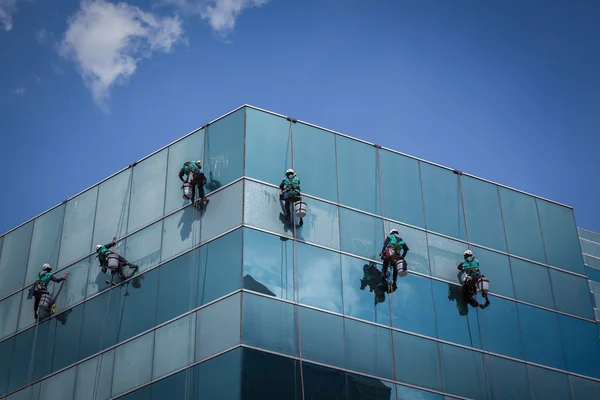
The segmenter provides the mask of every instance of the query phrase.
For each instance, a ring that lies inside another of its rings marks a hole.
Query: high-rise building
[[[128,167],[0,237],[0,398],[53,400],[74,399],[378,399],[600,399],[600,342],[588,278],[595,264],[585,267],[573,208],[303,122],[244,105]],[[385,236],[394,227],[408,246],[408,275],[398,277],[396,292],[389,294],[381,288],[381,252]],[[467,305],[456,270],[466,249],[472,250],[490,284],[490,306],[484,309]],[[55,316],[35,323],[31,287],[44,263],[52,265],[56,278],[68,273],[66,282],[50,283],[49,290],[56,300]],[[178,173],[184,161],[202,160],[209,203],[198,211],[183,199]],[[109,243],[117,237],[116,251],[140,268],[130,279],[113,286],[98,265],[95,246]],[[289,167],[297,172],[307,210],[302,222],[289,223],[283,213],[279,185]],[[582,250],[597,262],[599,245],[588,251]],[[580,229],[581,243],[599,240],[587,238]]]

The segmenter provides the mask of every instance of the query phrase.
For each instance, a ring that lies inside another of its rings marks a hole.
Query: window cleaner
[[[382,250],[379,255],[383,261],[382,274],[382,285],[387,289],[388,293],[392,293],[396,291],[397,287],[397,278],[399,274],[402,278],[408,274],[407,265],[405,259],[406,255],[409,249],[405,241],[401,238],[398,230],[394,228],[389,233],[384,242]],[[393,266],[393,281],[391,285],[388,285],[386,278],[389,265]]]
[[[202,204],[208,204],[209,200],[205,198],[204,187],[207,181],[205,176],[201,171],[201,160],[189,161],[184,163],[179,172],[179,178],[183,183],[182,189],[183,193],[183,198],[191,201],[195,208],[199,210]],[[198,190],[199,196],[199,200],[195,202],[196,187]],[[184,179],[184,174],[187,177]]]
[[[110,249],[116,245],[116,238],[114,238],[112,242],[108,244],[96,246],[96,251],[100,266],[102,268],[102,272],[106,273],[109,269],[111,273],[111,280],[107,280],[105,283],[115,285],[114,276],[116,273],[122,281],[127,279],[123,271],[123,267],[128,266],[135,270],[139,269],[137,265],[129,263],[126,259]]]
[[[65,272],[61,278],[56,278],[51,274],[52,268],[47,262],[42,266],[42,270],[38,275],[34,284],[34,317],[37,322],[38,318],[38,309],[41,309],[50,316],[54,313],[54,303],[55,299],[48,292],[48,284],[50,281],[58,283],[66,280],[68,275]]]
[[[466,250],[463,255],[465,259],[456,267],[459,271],[463,272],[461,280],[462,285],[469,303],[474,307],[478,306],[483,309],[489,306],[490,302],[488,298],[489,284],[489,280],[485,276],[480,273],[478,261],[471,250]],[[473,298],[479,291],[485,300],[485,304],[481,305]]]
[[[300,181],[293,169],[288,169],[285,174],[285,177],[280,184],[279,187],[281,191],[280,200],[285,201],[285,216],[288,221],[292,223],[293,217],[291,208],[294,203],[295,213],[299,220],[299,226],[303,226],[303,219],[306,215],[306,203],[302,202],[301,197],[301,190]]]

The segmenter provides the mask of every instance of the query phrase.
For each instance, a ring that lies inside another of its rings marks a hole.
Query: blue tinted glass
[[[344,314],[365,320],[390,325],[389,309],[388,302],[389,297],[381,283],[381,266],[376,264],[367,262],[357,258],[341,255],[342,274]]]
[[[340,249],[339,227],[338,208],[339,207],[313,199],[305,199],[307,206],[307,215],[303,219],[303,226],[296,228],[296,236],[299,240],[313,243],[335,249]]]
[[[120,287],[106,292],[94,298],[87,301],[78,307],[84,307],[84,320],[82,329],[79,359],[85,358],[116,343],[118,323],[123,300],[121,292],[122,288]]]
[[[128,237],[125,242],[126,244],[124,251],[119,248],[116,250],[130,262],[139,266],[138,273],[148,270],[160,262],[160,258],[163,220],[162,220]]]
[[[475,399],[491,397],[486,384],[486,375],[483,362],[483,355],[479,353],[454,346],[444,344],[440,344],[442,358],[442,373],[444,385],[444,389],[446,392]]]
[[[290,225],[285,218],[285,211],[283,203],[279,199],[280,190],[250,181],[244,180],[244,224],[254,227],[259,228],[290,237],[293,237],[293,226]]]
[[[489,279],[491,292],[510,297],[515,297],[512,278],[511,270],[508,257],[502,254],[479,248],[474,247],[472,249],[479,262],[481,271],[485,277]]]
[[[242,204],[243,196],[243,182],[240,181],[221,191],[210,196],[210,202],[206,207],[205,211],[202,216],[201,225],[201,241],[204,243],[217,236],[233,228],[242,224],[242,212],[243,208]]]
[[[121,292],[124,297],[122,301],[122,306],[119,314],[120,324],[118,328],[119,334],[119,341],[123,341],[148,329],[155,325],[156,310],[158,286],[158,279],[159,271],[155,269],[141,276],[139,288],[132,285],[125,285]]]
[[[110,396],[114,358],[114,350],[112,350],[78,365],[75,386],[75,393],[74,400],[88,400],[92,394],[98,399],[108,399]]]
[[[91,244],[94,223],[95,219],[95,209],[97,200],[98,188],[97,186],[67,202],[64,219],[58,266],[64,266],[85,255],[91,251],[92,243]]]
[[[398,332],[393,332],[395,358],[396,380],[436,390],[441,390],[442,386],[440,371],[440,361],[437,342]]]
[[[243,232],[243,264],[243,288],[268,295],[295,301],[293,267],[294,243],[284,238],[245,228]]]
[[[57,400],[70,399],[74,393],[76,372],[76,368],[71,368],[59,374],[42,381],[39,399]]]
[[[120,397],[119,398],[119,399],[126,400],[150,400],[151,392],[151,386],[147,386],[129,393],[124,396]]]
[[[134,167],[133,172],[127,230],[128,233],[136,230],[160,217],[163,213],[165,193],[165,183],[167,164],[168,149],[165,149],[138,164]]]
[[[569,208],[542,200],[536,199],[543,238],[546,251],[547,261],[550,264],[564,269],[573,271],[581,274],[585,273],[573,210]]]
[[[581,240],[580,243],[582,247],[582,252],[586,254],[591,255],[595,257],[600,257],[600,245],[596,243],[583,240]]]
[[[151,380],[152,360],[154,332],[153,331],[134,340],[116,348],[115,355],[112,385],[112,395],[114,396],[145,383]]]
[[[344,341],[340,338],[344,337],[343,318],[301,307],[300,308],[300,323],[302,354],[302,358],[306,359],[344,368]],[[326,335],[322,334],[327,331]]]
[[[193,380],[192,369],[187,369],[153,383],[151,386],[151,399],[160,400],[169,398],[174,399],[185,399],[188,394],[193,392]]]
[[[83,318],[83,307],[77,307],[61,314],[57,314],[51,321],[49,338],[46,342],[46,348],[47,352],[45,369],[49,372],[54,372],[78,361],[78,354],[81,330]]]
[[[35,347],[33,342],[36,331],[32,328],[16,336],[9,382],[8,391],[12,391],[38,379],[41,378],[46,350],[45,345],[45,341],[48,336],[50,322],[46,321],[38,326]],[[31,360],[31,355],[32,349],[35,353],[33,360],[33,367],[30,375],[29,367]]]
[[[33,291],[33,286],[32,286],[12,296],[18,296],[20,301],[20,306],[16,304],[17,309],[16,310],[19,316],[18,324],[16,327],[18,332],[19,331],[34,324],[35,322],[33,311],[34,300]],[[5,303],[8,299],[3,300]]]
[[[429,257],[427,245],[427,236],[425,232],[405,226],[395,224],[384,219],[384,230],[386,233],[394,228],[398,230],[400,235],[409,248],[406,258],[409,271],[417,272],[428,275],[430,274],[429,261]],[[384,237],[382,236],[379,250],[381,250],[383,246]]]
[[[370,145],[359,142],[355,140],[336,135],[335,138],[336,144],[339,202],[345,205],[364,211],[376,214],[381,214],[381,206],[379,181],[376,152],[376,148]],[[360,190],[356,190],[359,184]]]
[[[58,278],[62,277],[63,273],[68,273],[67,280],[61,283],[53,283],[50,287],[53,293],[57,293],[59,288],[62,286],[62,290],[55,299],[56,309],[57,313],[63,311],[84,299],[86,295],[86,290],[88,283],[88,274],[91,264],[95,266],[93,256],[80,261],[54,275]]]
[[[600,365],[597,360],[600,359],[600,340],[598,340],[598,330],[596,324],[577,319],[559,314],[558,317],[567,370],[572,372],[597,378],[600,378]]]
[[[304,361],[302,364],[304,390],[304,399],[335,400],[348,400],[344,393],[351,391],[361,393],[363,388],[354,386],[347,390],[346,373],[341,371],[316,365],[310,364]]]
[[[267,182],[278,185],[283,178],[285,171],[289,168],[296,167],[296,171],[302,179],[302,171],[292,164],[290,137],[290,122],[284,118],[250,108],[246,108],[246,164],[245,175]]]
[[[196,306],[198,274],[199,274],[199,263],[198,250],[187,253],[161,266],[158,271],[159,275],[158,297],[161,301],[157,301],[157,318],[156,323],[160,324],[182,314],[192,308]]]
[[[574,376],[567,376],[570,382],[570,386],[573,400],[587,400],[596,399],[600,398],[600,383],[593,381],[581,378]]]
[[[125,235],[127,229],[127,225],[129,210],[129,199],[131,192],[131,181],[132,167],[109,179],[99,185],[93,237],[93,244],[108,243],[115,237],[119,238]]]
[[[27,267],[27,259],[34,222],[30,222],[25,225],[11,232],[4,237],[4,244],[0,260],[0,298],[22,287]],[[38,267],[41,269],[41,265]]]
[[[164,219],[163,226],[161,257],[163,261],[181,253],[186,250],[190,249],[192,246],[200,243],[200,214],[193,206],[189,206],[184,209]]]
[[[37,399],[39,395],[41,383],[38,383],[13,394],[8,397],[7,396],[7,400],[26,400]]]
[[[530,391],[527,373],[527,366],[523,363],[513,361],[501,358],[490,356],[485,356],[486,360],[488,373],[487,375],[490,394],[497,399],[507,399],[511,398],[518,399],[526,399],[530,397]]]
[[[458,274],[459,272],[457,268],[458,264],[462,262],[464,252],[467,248],[466,244],[439,236],[430,234],[427,234],[431,271],[431,275],[453,282],[459,283]],[[482,272],[485,274],[485,270]]]
[[[300,123],[296,123],[292,125],[293,148],[294,154],[294,168],[298,172],[301,179],[302,187],[303,192],[332,201],[337,201],[335,139],[332,133]]]
[[[438,338],[468,346],[477,347],[481,347],[481,341],[479,331],[477,310],[467,303],[465,298],[462,297],[462,287],[432,280],[432,284],[437,326]]]
[[[0,395],[6,394],[8,391],[9,377],[11,369],[11,365],[13,357],[13,353],[15,341],[15,337],[7,340],[0,342],[0,354],[2,354],[2,357],[0,357]]]
[[[0,302],[0,340],[16,331],[22,294],[23,293],[19,292],[10,297],[6,298]],[[32,316],[33,312],[32,308],[30,308],[28,313],[33,323],[33,318]]]
[[[425,227],[423,213],[423,203],[420,180],[418,161],[408,157],[385,150],[379,150],[379,157],[384,204],[383,215],[388,218],[403,222],[420,227]]]
[[[182,183],[179,177],[179,173],[184,163],[190,161],[201,160],[201,169],[205,168],[203,159],[204,151],[204,128],[170,146],[168,150],[167,173],[166,183],[165,206],[164,213],[168,213],[190,202],[183,199],[181,189]]]
[[[199,287],[198,292],[199,296],[197,304],[199,306],[219,298],[241,288],[242,256],[242,230],[238,229],[207,244],[200,248],[200,260]]]
[[[33,231],[27,266],[27,270],[25,284],[33,283],[34,282],[44,263],[48,263],[56,269],[58,260],[63,217],[66,206],[62,205],[37,218],[34,223]]]
[[[360,375],[347,373],[346,376],[346,387],[348,396],[347,397],[348,400],[361,400],[365,399],[380,400],[396,400],[396,391],[394,385],[388,382],[379,379],[371,378]]]
[[[398,400],[443,400],[444,398],[443,396],[438,394],[424,391],[405,386],[400,385],[396,385],[397,397]]]
[[[336,312],[342,313],[342,300],[341,269],[340,254],[312,246],[298,243],[297,246],[297,263],[298,285],[299,300],[301,303]]]
[[[486,350],[516,358],[524,359],[523,346],[521,342],[519,324],[519,317],[517,313],[517,306],[515,302],[499,298],[493,298],[490,306],[484,310],[480,311],[480,315],[483,319],[481,324],[482,334],[484,333],[484,345]]]
[[[527,370],[531,392],[531,396],[532,400],[559,400],[572,398],[569,388],[568,376],[565,374],[546,369],[528,365]]]
[[[464,217],[458,176],[449,170],[425,163],[419,162],[420,167],[426,216],[426,225],[428,229],[454,237],[462,239],[465,239],[465,234]]]
[[[552,291],[548,272],[548,268],[522,260],[510,257],[510,261],[516,298],[525,301],[550,308],[554,308],[554,303]]]
[[[533,197],[515,191],[500,187],[499,189],[507,240],[508,250],[510,253],[541,262],[546,262],[535,200]]]
[[[559,329],[557,318],[555,313],[534,307],[521,304],[517,304],[518,309],[525,355],[525,359],[531,362],[546,365],[557,368],[564,369],[565,367]],[[485,312],[494,307],[492,304]]]
[[[381,219],[346,209],[340,207],[339,211],[340,217],[340,234],[341,250],[353,254],[371,259],[376,259],[381,250],[384,238],[383,223]]]
[[[558,270],[549,269],[550,276],[557,310],[584,317],[594,320],[594,313],[587,279],[557,271]]]
[[[238,293],[213,304],[198,311],[197,315],[195,359],[197,361],[201,360],[240,344],[241,336],[241,294]]]
[[[152,376],[153,380],[172,372],[194,362],[193,354],[195,337],[196,314],[191,314],[168,324],[156,330],[155,336]]]
[[[241,349],[235,349],[217,357],[202,363],[193,369],[195,377],[196,386],[198,389],[195,396],[191,396],[189,400],[220,399],[240,399],[240,389]]]
[[[432,337],[436,337],[436,331],[431,284],[431,279],[410,274],[405,277],[398,279],[396,292],[389,296],[391,300],[391,308],[393,317],[392,322],[393,326]],[[387,322],[378,321],[387,325]],[[346,296],[343,301],[346,302]]]
[[[499,198],[497,186],[474,178],[469,177],[462,175],[461,180],[470,241],[476,243],[489,247],[505,251],[507,250]]]
[[[241,382],[242,390],[242,394],[240,398],[249,400],[270,399],[302,399],[302,380],[300,374],[300,368],[299,361],[253,350],[247,349],[243,349],[242,356],[242,377]]]
[[[244,139],[244,132],[245,110],[241,109],[227,116],[208,126],[206,129],[205,152],[203,169],[207,179],[206,189],[207,193],[231,182],[243,175]]]
[[[243,313],[242,329],[243,343],[249,345],[277,352],[294,356],[298,356],[297,317],[296,308],[291,304],[254,295],[244,292],[242,309]]]
[[[351,370],[381,377],[392,379],[393,375],[393,369],[391,356],[392,350],[390,330],[380,327],[348,319],[345,320],[346,368]]]

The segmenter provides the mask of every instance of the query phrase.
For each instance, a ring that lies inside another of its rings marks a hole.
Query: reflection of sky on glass
[[[283,211],[279,197],[280,190],[251,181],[246,180],[244,183],[244,223],[255,227],[290,236],[293,235],[291,231],[285,232],[286,225],[280,220],[280,216]]]
[[[434,276],[454,282],[457,282],[457,275],[458,271],[456,267],[463,258],[462,254],[466,249],[466,245],[462,243],[435,235],[428,234],[429,250],[432,276]]]
[[[90,257],[68,268],[64,272],[69,273],[68,278],[65,282],[62,290],[56,301],[56,308],[57,312],[64,310],[75,303],[85,298],[86,285],[90,263],[94,261],[94,257]],[[60,286],[60,283],[54,285],[52,292],[56,292]],[[62,271],[60,271],[54,276],[62,277]]]
[[[433,302],[431,291],[431,282],[429,278],[422,277],[410,274],[405,277],[399,277],[397,283],[398,287],[396,291],[389,296],[391,311],[393,318],[392,325],[398,328],[412,331],[433,337],[435,337],[436,332]]]
[[[346,252],[372,259],[376,258],[380,251],[383,243],[384,235],[382,220],[377,218],[346,209],[340,207],[341,243],[341,249]]]
[[[297,244],[298,260],[298,281],[300,302],[309,305],[341,313],[342,309],[341,272],[340,258],[339,254],[312,246],[299,243]]]
[[[443,396],[438,394],[424,391],[400,385],[396,385],[398,399],[407,400],[443,400],[444,398]]]
[[[337,206],[312,199],[305,199],[307,206],[307,215],[303,219],[304,225],[296,229],[297,237],[301,240],[318,244],[335,249],[339,249],[339,224]]]
[[[425,274],[429,274],[429,265],[426,233],[412,228],[392,223],[388,221],[384,221],[385,232],[386,236],[390,230],[394,228],[398,229],[400,235],[409,248],[406,258],[409,270]],[[386,237],[382,235],[381,241],[381,246],[383,246],[383,241]]]

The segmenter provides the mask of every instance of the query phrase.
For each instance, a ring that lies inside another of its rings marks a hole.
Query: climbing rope
[[[200,232],[196,233],[196,230],[201,230],[200,221],[197,228],[195,225],[196,214],[201,212],[196,209],[194,202],[192,205],[192,218],[191,222],[192,226],[192,259],[189,268],[189,286],[188,307],[188,311],[194,308],[193,303],[194,281],[193,277],[194,275],[194,269],[196,266],[196,254],[197,250],[194,247],[196,243],[196,236],[200,237]],[[192,325],[192,314],[189,314],[187,352],[188,356],[187,364],[189,365],[195,358],[195,350],[192,355],[193,328]],[[185,379],[185,400],[189,399],[190,391],[190,373],[191,368],[186,368]],[[194,192],[196,190],[194,186],[193,188]],[[192,359],[189,358],[191,354]]]
[[[93,400],[96,400],[97,396],[97,391],[99,378],[99,374],[101,369],[101,364],[105,354],[100,354],[98,359],[96,365],[95,377],[93,389]],[[108,314],[112,290],[109,290],[109,293],[103,321],[98,349],[99,353],[102,349],[102,345],[103,339],[105,332],[105,327],[106,321]]]

